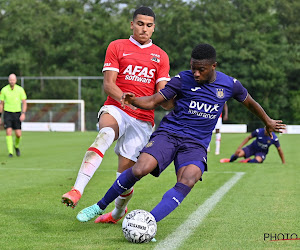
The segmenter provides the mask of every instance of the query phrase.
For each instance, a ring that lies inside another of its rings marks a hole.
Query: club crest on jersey
[[[149,141],[146,145],[145,147],[148,148],[153,146],[154,142],[155,141]]]
[[[224,90],[225,89],[218,89],[220,88],[216,89],[216,95],[219,99],[223,99],[225,97]]]
[[[151,60],[157,63],[161,62],[160,61],[160,59],[154,56],[154,57],[151,58]]]

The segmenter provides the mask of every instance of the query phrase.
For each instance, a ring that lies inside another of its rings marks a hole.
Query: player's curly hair
[[[150,7],[141,6],[143,7],[138,7],[140,8],[136,9],[133,15],[133,20],[135,19],[138,14],[143,15],[150,16],[154,18],[154,22],[155,20],[155,14],[152,9],[148,8]]]
[[[208,44],[198,44],[193,50],[191,54],[191,57],[194,59],[199,60],[203,60],[207,59],[209,60],[216,61],[216,51],[213,46],[212,46]]]

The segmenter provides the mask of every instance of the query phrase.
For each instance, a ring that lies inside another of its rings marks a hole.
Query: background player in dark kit
[[[220,160],[221,163],[232,162],[240,157],[244,157],[245,159],[239,162],[246,163],[262,163],[265,159],[269,151],[269,148],[273,143],[276,147],[279,155],[281,159],[283,164],[285,163],[285,158],[282,150],[280,146],[279,140],[275,133],[272,133],[272,139],[268,134],[265,128],[258,128],[245,138],[239,146],[234,154],[230,158],[224,158]],[[243,148],[244,145],[248,143],[252,138],[256,138],[251,144]],[[252,159],[248,157],[253,155],[256,156]]]

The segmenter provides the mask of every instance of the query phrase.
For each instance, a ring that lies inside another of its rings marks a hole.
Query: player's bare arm
[[[228,120],[228,107],[227,103],[225,103],[223,109],[223,120],[226,121]]]
[[[283,164],[285,164],[285,158],[282,150],[281,147],[278,147],[277,150],[279,155],[281,159]]]
[[[160,105],[163,109],[168,110],[170,110],[174,108],[174,99],[170,99],[172,100],[166,100]],[[163,81],[159,81],[161,82],[157,83],[156,88],[156,92],[159,92],[159,90],[163,89],[167,83],[167,81],[165,80]]]
[[[175,100],[173,99],[169,100],[166,100],[160,105],[163,109],[168,111],[173,109],[175,105]]]
[[[116,81],[118,74],[118,72],[114,71],[106,70],[108,71],[104,71],[104,78],[103,85],[105,93],[111,97],[118,101],[121,99],[123,93],[121,89],[116,85]]]
[[[239,146],[236,151],[235,154],[238,155],[241,150],[242,150],[243,146],[247,144],[249,141],[249,140],[253,138],[251,134],[245,138]]]
[[[123,93],[121,100],[121,104],[123,108],[126,105],[131,104],[138,108],[149,110],[151,110],[162,104],[165,100],[163,96],[159,93],[157,93],[151,96],[137,97],[132,93]]]
[[[22,101],[22,110],[20,118],[20,121],[24,121],[25,119],[25,114],[27,110],[27,103],[25,99],[23,100]]]
[[[284,124],[282,124],[282,120],[274,120],[269,117],[261,106],[251,97],[249,93],[248,93],[247,97],[243,103],[243,105],[247,107],[251,112],[257,116],[263,121],[266,126],[266,131],[267,131],[269,136],[272,138],[272,132],[281,132],[287,126]]]

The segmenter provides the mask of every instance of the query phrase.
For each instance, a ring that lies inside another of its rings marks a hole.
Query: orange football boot
[[[246,158],[248,159],[241,160],[238,162],[242,163],[246,163],[252,159],[250,158]]]
[[[81,197],[81,194],[77,189],[73,188],[72,187],[71,191],[70,191],[66,193],[62,196],[62,203],[66,204],[68,206],[72,206],[70,207],[75,208],[79,201]]]
[[[220,163],[226,163],[230,162],[230,159],[228,158],[222,158],[224,159],[220,159]]]
[[[124,215],[121,218],[117,219],[117,220],[112,217],[112,212],[107,213],[103,215],[100,215],[95,221],[95,223],[110,223],[115,224],[124,217],[128,210],[128,208],[126,207]]]

